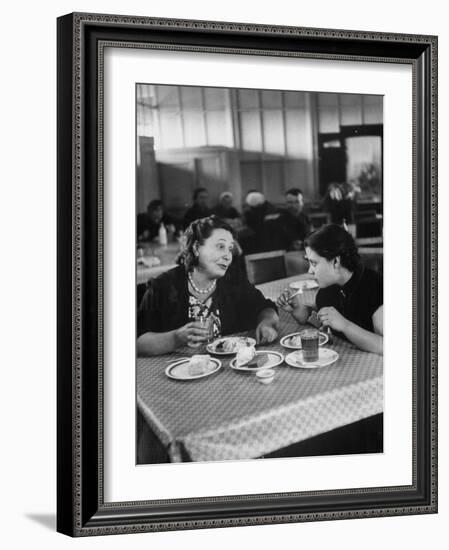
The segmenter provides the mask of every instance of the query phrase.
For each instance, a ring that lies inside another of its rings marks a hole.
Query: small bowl
[[[274,378],[275,372],[273,369],[269,368],[265,368],[261,369],[256,372],[256,376],[259,382],[263,384],[268,384],[272,382]]]

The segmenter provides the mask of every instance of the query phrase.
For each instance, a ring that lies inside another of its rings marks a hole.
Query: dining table
[[[175,380],[167,377],[166,370],[171,363],[196,353],[208,353],[184,347],[172,353],[157,356],[137,358],[137,406],[144,423],[164,449],[170,462],[191,461],[219,461],[258,458],[278,450],[368,418],[383,412],[383,356],[363,351],[349,342],[334,335],[331,342],[322,345],[339,353],[337,361],[330,365],[318,368],[299,368],[290,366],[283,362],[274,368],[276,374],[270,384],[261,384],[254,372],[238,371],[231,368],[230,363],[234,356],[216,356],[221,362],[221,368],[212,375],[192,380]],[[281,338],[304,329],[287,311],[279,310],[279,336],[273,343],[258,345],[256,350],[279,351],[284,357],[295,350],[285,348],[280,342]],[[258,285],[258,289],[267,297],[275,301],[283,290],[299,280],[310,278],[306,273]],[[300,299],[313,306],[316,289],[304,290]],[[254,337],[253,330],[238,335]]]
[[[150,278],[154,278],[176,266],[176,258],[180,251],[180,242],[176,241],[172,241],[164,245],[157,243],[138,243],[138,250],[137,260],[136,279],[137,284],[146,284]]]

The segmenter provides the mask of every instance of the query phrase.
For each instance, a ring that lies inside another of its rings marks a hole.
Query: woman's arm
[[[208,333],[208,329],[197,322],[190,322],[185,325],[177,329],[163,333],[159,333],[148,331],[137,338],[137,352],[138,356],[145,356],[158,355],[171,352],[180,347],[190,343],[195,344],[207,341]]]
[[[174,351],[180,344],[180,343],[176,335],[177,330],[173,330],[168,332],[163,333],[147,332],[138,337],[137,342],[137,356],[145,356],[158,355]]]
[[[256,341],[259,343],[269,343],[273,341],[277,338],[278,334],[278,326],[279,318],[278,314],[275,309],[271,308],[266,308],[261,311],[258,317],[258,323],[256,329]]]
[[[271,308],[266,308],[260,312],[258,319],[258,324],[263,323],[277,329],[279,320],[279,318],[278,314],[275,309]]]
[[[375,333],[383,336],[383,305],[382,305],[375,311],[372,317],[374,330]]]
[[[300,324],[306,324],[307,321],[313,309],[312,305],[306,305],[304,302],[304,294],[294,296],[291,300],[290,296],[297,291],[291,289],[287,289],[282,292],[277,301],[277,305],[283,309],[291,314],[296,321]]]
[[[306,324],[313,310],[313,308],[309,306],[303,304],[299,304],[294,308],[292,309],[291,313],[295,320],[300,324]]]
[[[359,348],[365,351],[372,352],[382,355],[383,353],[383,335],[378,334],[364,329],[352,322],[348,321],[345,329],[343,332],[348,339]]]
[[[318,312],[318,316],[324,326],[329,326],[334,330],[342,332],[347,338],[350,341],[362,350],[383,355],[383,306],[380,306],[372,316],[375,333],[362,328],[344,317],[333,307],[324,307]]]

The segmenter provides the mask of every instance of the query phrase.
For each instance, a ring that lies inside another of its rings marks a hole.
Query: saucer
[[[299,350],[288,354],[285,358],[286,363],[291,366],[296,368],[309,369],[313,369],[328,366],[336,362],[339,358],[339,354],[335,351],[331,349],[327,348],[319,348],[319,356],[317,361],[311,362],[305,362],[303,358],[303,351]]]
[[[295,337],[300,336],[300,332],[296,332],[285,336],[280,340],[280,344],[284,347],[290,349],[294,349],[298,350],[303,348],[301,344],[295,344],[291,343],[291,339]],[[328,342],[329,338],[327,334],[319,331],[319,346],[322,346]]]
[[[166,368],[165,373],[169,378],[176,380],[180,380],[184,381],[197,379],[205,377],[215,373],[221,368],[221,361],[215,358],[209,358],[209,363],[206,371],[202,373],[193,375],[189,372],[189,367],[190,359],[184,359],[176,361],[172,363]]]

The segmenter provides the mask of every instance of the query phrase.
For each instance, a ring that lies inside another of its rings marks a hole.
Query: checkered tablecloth
[[[335,337],[332,347],[341,355],[337,362],[327,367],[311,370],[291,368],[284,363],[275,368],[276,374],[273,383],[266,385],[259,384],[253,372],[237,372],[229,367],[230,359],[222,356],[222,368],[214,375],[191,381],[177,381],[167,378],[165,371],[170,362],[192,354],[188,348],[179,349],[176,353],[137,360],[137,402],[143,417],[166,448],[172,461],[181,461],[186,454],[194,461],[207,461],[254,458],[381,412],[383,408],[383,357],[360,351],[350,344]],[[289,283],[299,277],[294,277],[258,286],[267,297],[276,298]],[[301,329],[290,315],[280,311],[280,337]],[[285,355],[291,352],[280,345],[279,340],[275,343],[257,348],[278,351]]]

